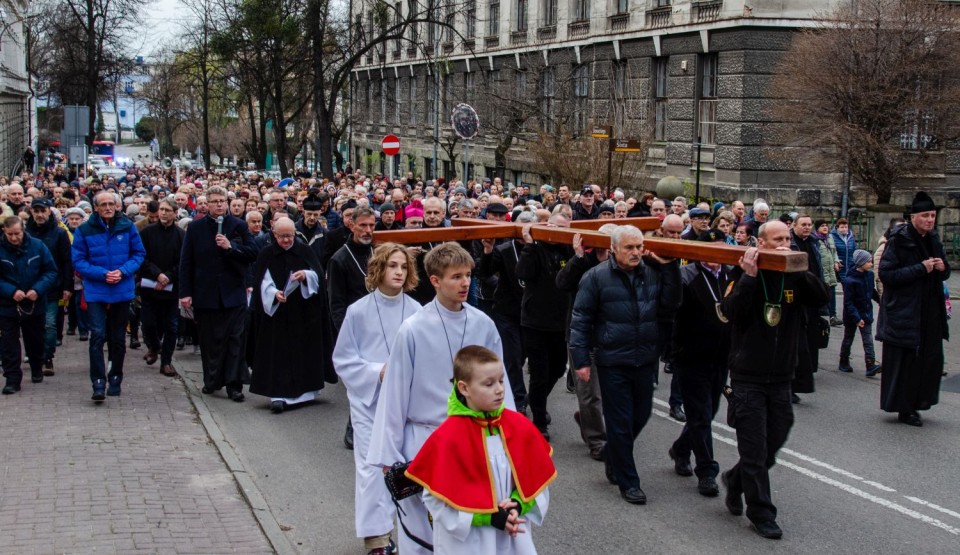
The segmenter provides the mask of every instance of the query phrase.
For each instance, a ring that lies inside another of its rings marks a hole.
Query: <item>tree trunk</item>
[[[330,120],[330,112],[325,104],[321,104],[316,108],[317,130],[317,148],[320,160],[320,165],[317,170],[320,175],[331,177],[334,175],[333,166],[332,123]],[[342,163],[339,159],[337,163]]]
[[[87,61],[86,70],[86,103],[89,108],[89,116],[88,120],[90,132],[86,139],[86,144],[91,146],[96,137],[96,120],[98,109],[98,101],[97,88],[99,80],[97,72],[98,64],[96,59],[97,45],[93,0],[86,0],[87,13],[86,32],[87,37],[86,52]]]

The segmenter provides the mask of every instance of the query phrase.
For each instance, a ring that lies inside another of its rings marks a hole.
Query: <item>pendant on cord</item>
[[[769,326],[774,327],[780,323],[781,319],[781,305],[778,303],[772,303],[768,302],[764,304],[764,320]]]

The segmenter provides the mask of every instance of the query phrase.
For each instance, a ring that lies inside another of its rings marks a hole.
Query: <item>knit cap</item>
[[[855,267],[859,268],[868,263],[872,261],[872,256],[868,251],[861,249],[856,249],[853,254],[853,262]]]

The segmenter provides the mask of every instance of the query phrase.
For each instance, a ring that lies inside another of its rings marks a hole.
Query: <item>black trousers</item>
[[[228,392],[242,390],[243,384],[249,380],[244,354],[245,341],[244,322],[246,307],[236,307],[221,309],[194,309],[195,316],[200,339],[204,386],[216,390],[226,386]]]
[[[715,477],[719,474],[719,465],[714,459],[711,423],[718,410],[721,395],[728,373],[725,365],[713,366],[709,365],[696,367],[674,364],[674,381],[678,383],[684,402],[685,411],[687,420],[678,438],[673,444],[673,451],[678,458],[687,459],[692,452],[696,460],[694,472],[698,478]]]
[[[729,474],[729,488],[736,494],[743,493],[746,503],[746,515],[752,521],[774,520],[777,515],[777,510],[772,501],[768,470],[775,464],[776,454],[786,441],[794,420],[791,398],[791,382],[762,384],[731,380],[732,392],[729,402],[733,426],[736,430],[740,458]]]
[[[177,338],[177,328],[180,320],[178,302],[177,298],[165,299],[144,295],[142,299],[142,309],[141,314],[144,342],[149,350],[160,354],[161,365],[168,365],[172,363],[172,358]]]
[[[503,350],[505,371],[509,379],[514,400],[518,410],[527,405],[527,391],[524,378],[523,369],[525,354],[520,323],[519,319],[514,319],[499,313],[494,312],[492,318],[496,326],[501,339]]]
[[[22,333],[24,347],[28,356],[32,375],[42,377],[42,369],[44,346],[45,322],[44,306],[35,307],[33,313],[29,315],[0,316],[0,363],[7,384],[21,385],[22,377],[22,355],[20,339]]]
[[[635,441],[651,415],[653,402],[653,385],[658,363],[654,361],[646,365],[633,367],[617,366],[598,366],[597,371],[603,401],[602,405],[607,434],[606,457],[613,471],[614,476],[621,490],[626,490],[640,485],[633,453]]]
[[[557,331],[544,331],[522,326],[523,340],[528,359],[528,365],[530,376],[530,384],[527,401],[530,408],[534,424],[540,426],[546,426],[547,399],[556,383],[566,372],[567,354],[566,343],[563,330]]]

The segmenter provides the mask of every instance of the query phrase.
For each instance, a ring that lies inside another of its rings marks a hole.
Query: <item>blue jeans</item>
[[[53,358],[56,350],[57,332],[57,319],[58,311],[62,310],[58,304],[57,299],[53,299],[47,298],[45,317],[44,346],[43,357],[44,361]]]
[[[71,297],[68,306],[68,329],[77,331],[82,334],[88,333],[89,329],[87,322],[87,315],[86,311],[80,308],[82,294],[82,290],[76,290]]]
[[[125,341],[130,301],[114,303],[88,302],[87,318],[90,329],[89,353],[90,363],[90,377],[92,382],[106,378],[106,371],[103,353],[103,346],[107,342],[109,358],[111,364],[110,377],[118,376],[122,381],[124,359],[126,350]]]
[[[612,468],[613,474],[621,490],[625,490],[640,486],[634,455],[634,442],[649,419],[652,411],[654,377],[657,371],[658,362],[654,361],[642,366],[631,367],[621,366],[602,366],[597,368],[598,377],[603,401],[602,406],[606,427],[607,440],[606,447],[606,459]]]
[[[844,333],[841,344],[840,353],[840,357],[841,361],[848,361],[851,353],[852,344],[858,328],[860,333],[862,341],[865,359],[868,361],[875,361],[876,357],[872,335],[872,323],[865,323],[864,327],[860,328],[855,324],[851,325],[844,324]]]

